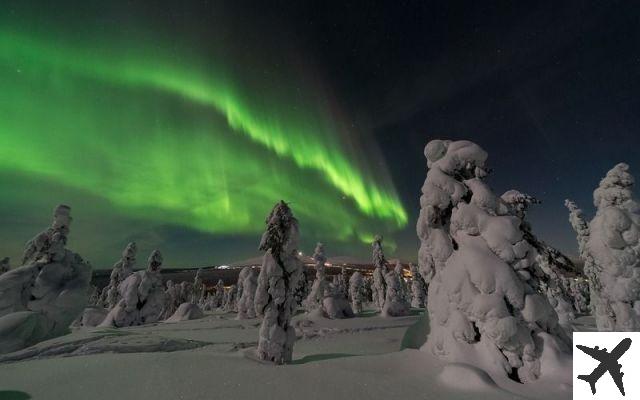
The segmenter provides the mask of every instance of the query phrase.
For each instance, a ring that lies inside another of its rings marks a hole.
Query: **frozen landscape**
[[[477,369],[461,364],[446,364],[427,352],[418,350],[429,325],[422,310],[412,309],[409,317],[383,318],[370,308],[363,315],[350,319],[317,319],[310,321],[300,314],[293,318],[297,336],[292,364],[276,367],[255,362],[246,353],[256,349],[260,319],[237,320],[235,313],[209,312],[201,319],[168,324],[162,323],[119,329],[80,329],[69,335],[42,343],[32,348],[0,358],[0,399],[29,399],[18,394],[10,395],[6,391],[24,392],[34,399],[113,399],[115,389],[120,399],[196,399],[215,398],[244,399],[255,398],[257,392],[264,399],[328,398],[341,399],[365,398],[372,399],[404,398],[415,399],[471,399],[481,397],[495,399],[571,399],[571,387],[558,382],[554,376],[540,378],[533,388],[491,377]]]
[[[637,400],[640,381],[636,382],[640,335],[640,204],[634,176],[640,176],[640,69],[638,63],[640,8],[618,1],[523,2],[491,5],[480,2],[228,0],[170,1],[2,0],[0,12],[0,400],[317,400],[568,400],[589,392],[608,399],[607,390]]]
[[[471,141],[431,140],[424,149],[429,171],[422,189],[421,210],[417,225],[419,266],[386,260],[383,237],[376,235],[371,245],[372,269],[350,272],[344,265],[336,275],[326,276],[327,249],[318,242],[312,257],[315,277],[309,274],[298,250],[300,227],[291,207],[284,201],[277,202],[267,217],[259,247],[264,253],[261,265],[239,268],[236,282],[226,286],[221,278],[214,286],[205,286],[202,269],[193,270],[193,280],[176,283],[162,278],[163,255],[157,250],[151,251],[144,269],[136,270],[137,245],[129,242],[113,267],[108,285],[100,290],[89,285],[90,265],[66,248],[72,220],[69,207],[61,204],[54,209],[52,225],[26,244],[22,265],[0,274],[1,313],[0,318],[0,388],[0,398],[112,398],[113,394],[105,385],[117,387],[119,399],[200,399],[214,394],[226,398],[249,398],[258,391],[264,399],[318,398],[351,399],[357,392],[357,398],[487,398],[569,399],[572,391],[572,331],[636,330],[639,300],[638,207],[632,194],[633,180],[625,164],[616,165],[593,191],[597,214],[589,224],[575,204],[567,200],[568,220],[576,232],[587,275],[582,276],[563,254],[535,237],[527,220],[527,209],[537,200],[513,189],[498,197],[485,182],[488,153]]]

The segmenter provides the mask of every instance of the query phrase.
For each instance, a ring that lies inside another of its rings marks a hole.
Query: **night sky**
[[[636,176],[640,176],[640,9],[631,2],[490,2],[312,2],[172,1],[54,2],[3,1],[0,13],[0,258],[8,254],[15,266],[25,242],[49,223],[54,205],[61,202],[71,205],[74,218],[69,246],[98,268],[110,268],[128,241],[136,240],[143,259],[152,248],[161,249],[169,266],[215,265],[255,257],[266,214],[278,199],[288,201],[301,224],[301,251],[311,252],[316,241],[325,241],[328,254],[369,258],[371,237],[384,234],[388,256],[416,261],[418,244],[415,231],[420,189],[426,173],[423,146],[433,138],[473,140],[487,150],[493,172],[489,180],[497,194],[514,187],[543,201],[529,213],[536,234],[573,257],[577,249],[562,201],[569,196],[592,215],[591,193],[607,170],[620,161],[627,162]]]

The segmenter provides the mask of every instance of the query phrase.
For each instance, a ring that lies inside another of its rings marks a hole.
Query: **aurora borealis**
[[[415,233],[420,189],[427,172],[422,149],[431,138],[470,139],[486,149],[494,172],[488,180],[496,193],[518,188],[544,202],[531,210],[530,221],[537,236],[575,257],[576,240],[567,219],[564,198],[573,198],[589,215],[593,188],[611,166],[625,161],[638,178],[640,165],[636,150],[640,144],[640,76],[636,9],[621,2],[540,2],[499,7],[469,2],[312,2],[232,0],[156,1],[4,0],[0,12],[0,258],[11,255],[14,267],[25,242],[48,224],[52,208],[61,201],[70,204],[74,218],[69,246],[101,269],[110,267],[128,241],[136,240],[143,255],[159,247],[169,267],[225,263],[258,256],[257,245],[266,215],[276,201],[287,200],[300,221],[302,251],[311,252],[317,240],[325,242],[328,255],[369,259],[372,234],[384,234],[387,257],[415,261],[418,244]]]
[[[271,82],[242,75],[252,68],[240,67],[228,53],[224,59],[215,56],[215,49],[203,51],[186,42],[184,48],[167,50],[152,31],[120,41],[103,32],[77,40],[65,30],[47,26],[48,32],[28,32],[13,25],[0,27],[0,142],[0,171],[73,189],[79,193],[104,200],[109,206],[102,218],[109,219],[112,214],[163,225],[172,225],[213,235],[259,234],[270,206],[281,198],[291,203],[306,233],[320,240],[324,234],[345,242],[369,242],[378,224],[392,230],[407,225],[407,215],[385,171],[368,162],[343,133],[344,127],[330,114],[325,100],[307,90],[302,75],[291,69]],[[61,201],[48,189],[45,193],[34,183],[27,198],[46,198],[51,205]],[[261,60],[258,54],[251,61],[260,67]],[[74,212],[83,205],[73,204]]]

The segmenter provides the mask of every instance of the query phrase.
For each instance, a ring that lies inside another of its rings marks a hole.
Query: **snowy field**
[[[203,319],[173,323],[160,323],[137,327],[114,329],[80,329],[70,334],[0,358],[0,399],[202,399],[388,399],[475,399],[479,398],[496,399],[530,398],[550,400],[571,398],[571,388],[557,384],[549,377],[542,377],[538,383],[523,385],[512,382],[498,382],[501,388],[486,374],[462,365],[446,365],[426,352],[414,349],[421,345],[428,327],[428,321],[420,310],[412,310],[412,316],[393,318],[382,318],[372,311],[366,311],[363,316],[341,320],[318,319],[310,322],[301,313],[293,319],[298,335],[294,350],[294,364],[282,366],[265,365],[251,359],[250,355],[257,344],[259,319],[237,321],[234,313],[210,312]],[[588,330],[593,323],[588,317],[576,320],[577,329]]]

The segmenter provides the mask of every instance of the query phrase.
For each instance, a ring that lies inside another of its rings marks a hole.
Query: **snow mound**
[[[490,376],[484,371],[472,366],[464,364],[453,363],[445,366],[439,377],[442,382],[458,390],[471,391],[477,392],[482,391],[497,390],[496,384]]]
[[[173,315],[163,322],[172,323],[203,318],[204,314],[202,310],[195,304],[189,302],[185,302],[180,305]]]
[[[79,318],[79,326],[90,327],[95,327],[99,325],[105,318],[109,311],[105,308],[97,306],[92,306],[84,309],[84,310]]]

